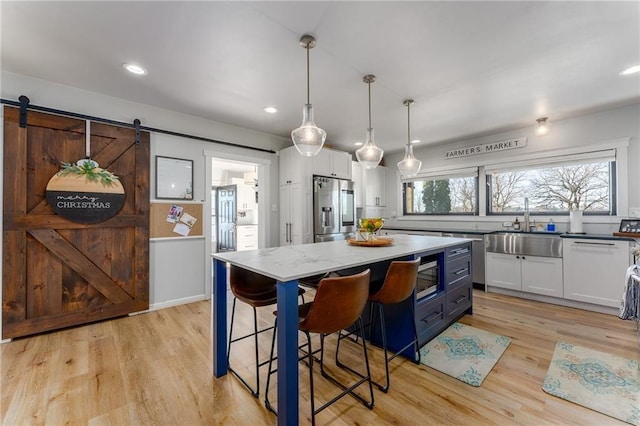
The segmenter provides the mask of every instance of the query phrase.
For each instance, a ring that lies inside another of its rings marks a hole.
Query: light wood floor
[[[210,302],[201,302],[18,340],[1,345],[1,412],[3,425],[61,425],[65,424],[116,425],[245,425],[275,424],[275,417],[265,410],[262,400],[254,399],[233,376],[213,379],[211,369]],[[317,418],[320,424],[342,425],[397,424],[406,425],[441,424],[464,425],[491,424],[572,424],[589,425],[622,424],[616,420],[544,393],[541,388],[557,339],[634,359],[640,358],[634,323],[612,316],[517,299],[475,290],[474,316],[465,316],[460,322],[510,337],[513,342],[480,388],[472,387],[429,368],[403,359],[394,361],[389,394],[375,393],[375,408],[371,412],[348,397],[321,413]],[[309,423],[307,368],[301,365],[300,423]],[[252,350],[239,344],[231,358],[239,368],[252,363]],[[335,391],[317,375],[316,383],[320,398]],[[272,321],[272,308],[264,308],[260,318],[264,325]],[[380,350],[372,349],[372,366],[380,365]],[[271,336],[265,336],[261,345],[267,353]],[[373,375],[380,376],[381,370],[375,367]]]

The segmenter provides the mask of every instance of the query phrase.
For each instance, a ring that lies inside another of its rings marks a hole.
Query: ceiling
[[[640,2],[482,2],[340,2],[222,2],[105,2],[1,1],[2,70],[9,71],[289,138],[290,131],[300,125],[306,96],[306,54],[298,41],[305,32],[317,37],[317,46],[310,51],[311,98],[317,124],[328,132],[327,143],[353,153],[355,141],[363,141],[367,124],[367,86],[361,79],[366,74],[375,74],[377,79],[372,85],[372,119],[376,143],[388,152],[400,150],[407,141],[407,112],[402,100],[412,97],[411,132],[422,144],[448,142],[535,125],[535,119],[545,115],[554,120],[640,102],[640,74],[620,76],[619,71],[640,63]],[[141,78],[125,72],[121,64],[136,61],[149,71]],[[278,108],[278,114],[267,114],[262,109],[270,104]],[[160,128],[162,123],[147,123]]]

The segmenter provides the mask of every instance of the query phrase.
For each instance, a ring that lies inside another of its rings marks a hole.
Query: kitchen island
[[[442,266],[440,273],[443,289],[436,295],[443,299],[442,320],[441,327],[447,320],[453,320],[454,316],[447,316],[445,298],[447,274],[460,271],[446,271],[446,260],[448,256],[456,257],[463,253],[471,254],[471,239],[403,235],[396,235],[393,245],[385,247],[368,247],[352,246],[343,241],[338,241],[278,247],[240,252],[215,253],[211,256],[215,259],[212,309],[213,367],[215,377],[221,377],[227,373],[227,267],[227,263],[241,267],[277,280],[277,318],[279,331],[277,336],[278,368],[278,424],[298,425],[298,349],[297,329],[298,279],[334,271],[402,258],[420,258],[424,256],[440,255]],[[467,299],[466,311],[471,311],[471,300]],[[466,273],[471,273],[469,259]],[[456,313],[462,315],[465,311]]]

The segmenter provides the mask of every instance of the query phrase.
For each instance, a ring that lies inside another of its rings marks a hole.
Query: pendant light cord
[[[410,123],[410,108],[411,102],[409,102],[407,103],[408,113],[408,121],[407,119],[408,125],[408,146],[412,145],[411,144],[411,140],[410,131],[411,128]]]
[[[368,103],[369,109],[369,129],[373,128],[372,127],[371,122],[371,83],[369,80],[368,85],[368,89],[369,105]]]
[[[307,55],[307,104],[310,104],[310,63],[309,44],[308,42],[306,47]]]

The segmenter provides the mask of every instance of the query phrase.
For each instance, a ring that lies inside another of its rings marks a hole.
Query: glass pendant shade
[[[398,162],[397,164],[399,171],[403,177],[414,177],[419,173],[422,162],[414,157],[413,152],[413,147],[411,143],[410,107],[415,102],[411,99],[408,99],[403,102],[403,105],[407,106],[407,145],[405,148],[405,155],[402,161]]]
[[[414,157],[413,152],[413,146],[409,143],[405,148],[405,154],[404,159],[397,164],[398,168],[400,172],[403,177],[413,177],[417,175],[420,171],[422,162]]]
[[[326,132],[315,125],[313,113],[313,108],[311,104],[305,104],[303,111],[303,120],[301,126],[295,129],[291,133],[291,137],[295,146],[301,155],[306,156],[315,156],[322,148],[326,138]]]
[[[318,154],[322,148],[326,138],[326,132],[315,124],[314,119],[313,108],[310,102],[309,50],[315,46],[316,42],[315,38],[311,35],[305,34],[300,38],[300,45],[306,49],[307,65],[307,102],[304,107],[302,125],[291,132],[291,138],[295,146],[301,155],[306,156],[314,156]]]
[[[382,159],[384,152],[382,149],[375,145],[374,140],[374,131],[372,128],[368,128],[366,134],[366,143],[356,151],[356,157],[358,161],[361,165],[367,169],[372,169],[377,167]]]

